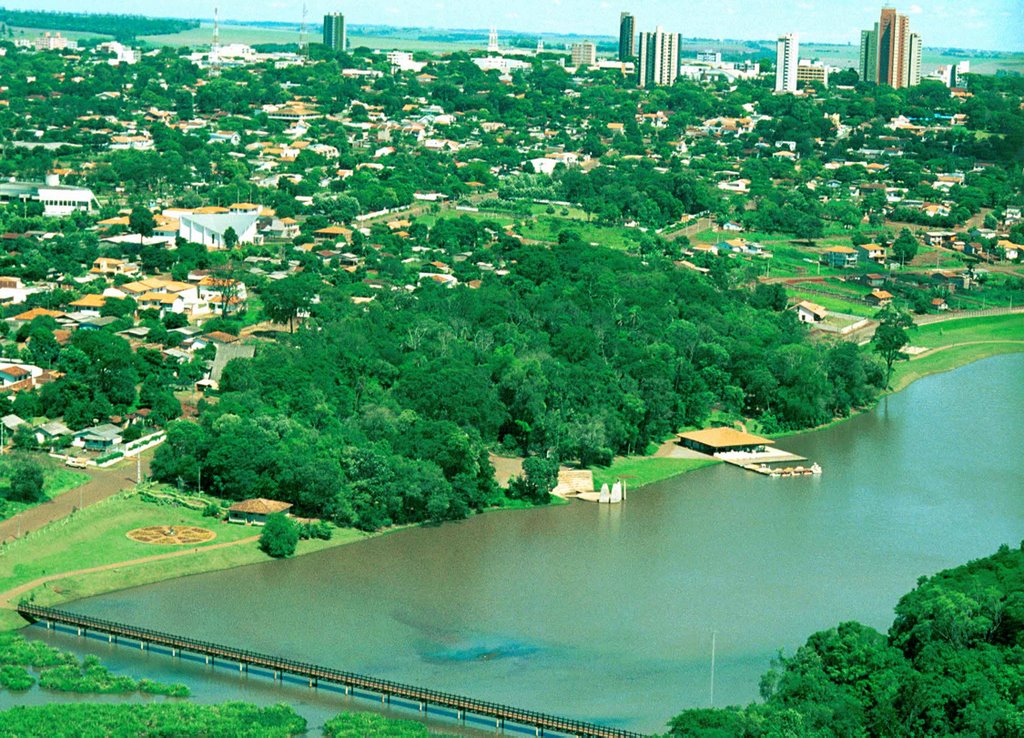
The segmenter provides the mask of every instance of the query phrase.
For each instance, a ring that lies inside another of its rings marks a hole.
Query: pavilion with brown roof
[[[228,514],[229,522],[243,523],[249,525],[264,525],[268,516],[277,513],[287,514],[293,505],[284,502],[262,498],[253,498],[236,503],[229,507]]]
[[[763,451],[765,446],[775,444],[772,440],[726,427],[719,427],[678,434],[679,443],[688,448],[710,455],[722,452],[733,451],[753,452],[758,451]]]

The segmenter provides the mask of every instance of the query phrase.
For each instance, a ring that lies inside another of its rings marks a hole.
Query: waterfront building
[[[636,55],[636,44],[635,17],[631,14],[623,11],[620,15],[619,42],[618,59],[623,62],[628,61],[632,61]]]
[[[344,15],[340,13],[331,13],[325,15],[323,21],[323,42],[325,46],[337,51],[345,51],[347,43],[346,30]]]
[[[596,45],[589,41],[578,43],[573,43],[571,49],[571,63],[573,67],[591,67],[596,66],[597,59],[596,52]]]
[[[642,88],[654,86],[671,86],[678,76],[680,35],[676,33],[666,33],[659,25],[654,32],[640,33],[638,73],[638,86]]]
[[[778,37],[777,44],[776,73],[775,91],[792,93],[797,91],[797,71],[799,55],[798,37],[796,33],[789,33]]]

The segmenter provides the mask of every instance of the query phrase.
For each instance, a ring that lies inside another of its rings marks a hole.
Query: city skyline
[[[860,31],[874,23],[883,4],[844,0],[827,4],[819,0],[802,0],[781,6],[761,0],[752,3],[739,0],[695,0],[685,8],[666,0],[647,0],[633,3],[589,2],[582,0],[524,0],[511,9],[507,3],[442,0],[427,4],[404,0],[394,0],[381,4],[337,3],[333,0],[308,0],[307,7],[311,19],[336,11],[344,13],[349,24],[472,29],[497,28],[522,33],[555,33],[617,37],[619,12],[627,11],[636,16],[636,31],[650,30],[659,25],[686,38],[772,40],[782,33],[795,32],[808,43],[860,44]],[[929,46],[1024,52],[1024,0],[977,0],[967,5],[953,0],[920,0],[908,4],[905,11]],[[299,7],[284,0],[182,0],[175,5],[174,17],[212,19],[214,4],[219,5],[221,20],[300,22]],[[18,9],[90,12],[94,9],[82,0],[7,0],[6,7]],[[108,12],[168,16],[167,5],[154,0],[108,0],[103,9]]]

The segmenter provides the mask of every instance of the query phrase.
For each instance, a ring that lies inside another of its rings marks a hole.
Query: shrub
[[[259,541],[260,548],[271,557],[278,558],[285,558],[294,554],[300,536],[299,527],[296,523],[282,513],[276,513],[268,516]]]
[[[5,665],[0,668],[0,687],[13,691],[24,691],[30,688],[34,684],[35,680],[23,666]]]

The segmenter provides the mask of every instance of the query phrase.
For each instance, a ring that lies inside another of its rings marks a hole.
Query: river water
[[[712,633],[716,643],[715,705],[743,703],[756,699],[758,678],[779,648],[791,652],[813,632],[852,619],[885,630],[899,596],[913,587],[918,577],[991,553],[1002,543],[1016,545],[1024,536],[1024,456],[1021,452],[1024,408],[1024,356],[1010,354],[922,380],[859,417],[825,430],[782,440],[777,444],[823,465],[820,479],[769,479],[721,464],[636,491],[620,507],[581,503],[544,509],[484,514],[462,523],[409,530],[314,555],[181,579],[79,601],[69,607],[83,613],[524,707],[644,731],[659,731],[680,708],[709,705]],[[163,656],[138,661],[165,679],[201,679]],[[209,698],[235,695],[228,676],[220,675],[201,690]],[[73,638],[56,636],[63,647],[75,646]]]

